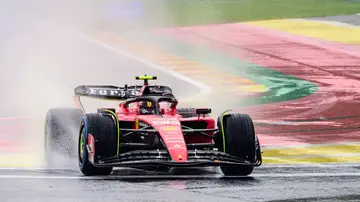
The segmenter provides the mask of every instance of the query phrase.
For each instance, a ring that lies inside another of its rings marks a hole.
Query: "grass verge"
[[[156,0],[148,1],[142,0],[143,8],[143,20],[148,24],[160,26],[178,26],[220,23],[262,20],[273,19],[296,18],[317,17],[324,16],[343,15],[354,14],[360,12],[360,2],[347,0],[180,0],[168,1],[162,0]]]

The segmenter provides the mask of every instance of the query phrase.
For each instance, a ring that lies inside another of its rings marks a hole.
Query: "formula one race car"
[[[222,171],[226,175],[250,175],[254,168],[261,165],[262,159],[259,141],[255,133],[252,119],[246,114],[231,113],[227,110],[217,118],[217,123],[209,115],[212,109],[204,108],[177,108],[178,101],[174,96],[170,87],[166,86],[149,85],[147,80],[155,80],[156,76],[137,76],[136,79],[145,81],[142,86],[126,86],[122,87],[110,86],[79,86],[75,88],[75,99],[81,109],[68,109],[56,108],[48,111],[45,132],[45,145],[48,162],[55,161],[52,157],[52,151],[68,155],[77,155],[80,169],[83,174],[88,176],[97,175],[109,175],[115,167],[152,168],[190,167],[209,166],[220,166]],[[86,113],[80,99],[82,96],[104,99],[118,100],[117,108],[99,108],[93,113]],[[78,143],[72,143],[72,130],[76,133]],[[74,128],[70,127],[79,124]]]

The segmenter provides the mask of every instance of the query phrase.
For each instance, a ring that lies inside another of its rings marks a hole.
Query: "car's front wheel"
[[[112,172],[113,168],[111,167],[95,167],[94,163],[98,162],[98,159],[102,157],[110,157],[116,155],[117,149],[117,130],[115,122],[110,115],[98,113],[92,113],[90,114],[86,114],[81,123],[81,127],[79,136],[78,147],[78,157],[79,167],[82,173],[87,176],[102,175],[108,175]],[[93,147],[91,153],[88,152],[86,145],[91,145],[91,143]],[[93,162],[89,162],[89,155],[92,155]]]
[[[219,119],[218,124],[220,130],[222,131],[216,140],[217,147],[226,153],[239,158],[246,160],[250,162],[254,162],[259,156],[258,152],[260,151],[258,140],[256,136],[253,122],[250,116],[246,114],[229,114]],[[254,166],[245,166],[221,166],[221,171],[226,175],[237,175],[246,176],[251,174],[254,170]]]

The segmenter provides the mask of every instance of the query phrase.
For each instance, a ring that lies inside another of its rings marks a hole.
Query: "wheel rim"
[[[85,141],[85,133],[84,135],[85,131],[83,130],[82,130],[80,138],[79,147],[79,153],[80,161],[83,162],[84,158]]]

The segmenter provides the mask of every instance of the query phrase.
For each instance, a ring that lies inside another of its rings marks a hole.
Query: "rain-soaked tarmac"
[[[117,170],[110,176],[102,177],[84,177],[77,170],[39,169],[16,170],[6,169],[0,170],[0,198],[2,202],[12,201],[16,202],[61,201],[73,202],[112,201],[229,201],[360,201],[360,194],[356,194],[360,188],[360,167],[356,165],[326,166],[265,166],[257,169],[250,177],[223,177],[219,170],[211,168],[174,169],[168,173],[145,172],[140,170],[123,169]]]

